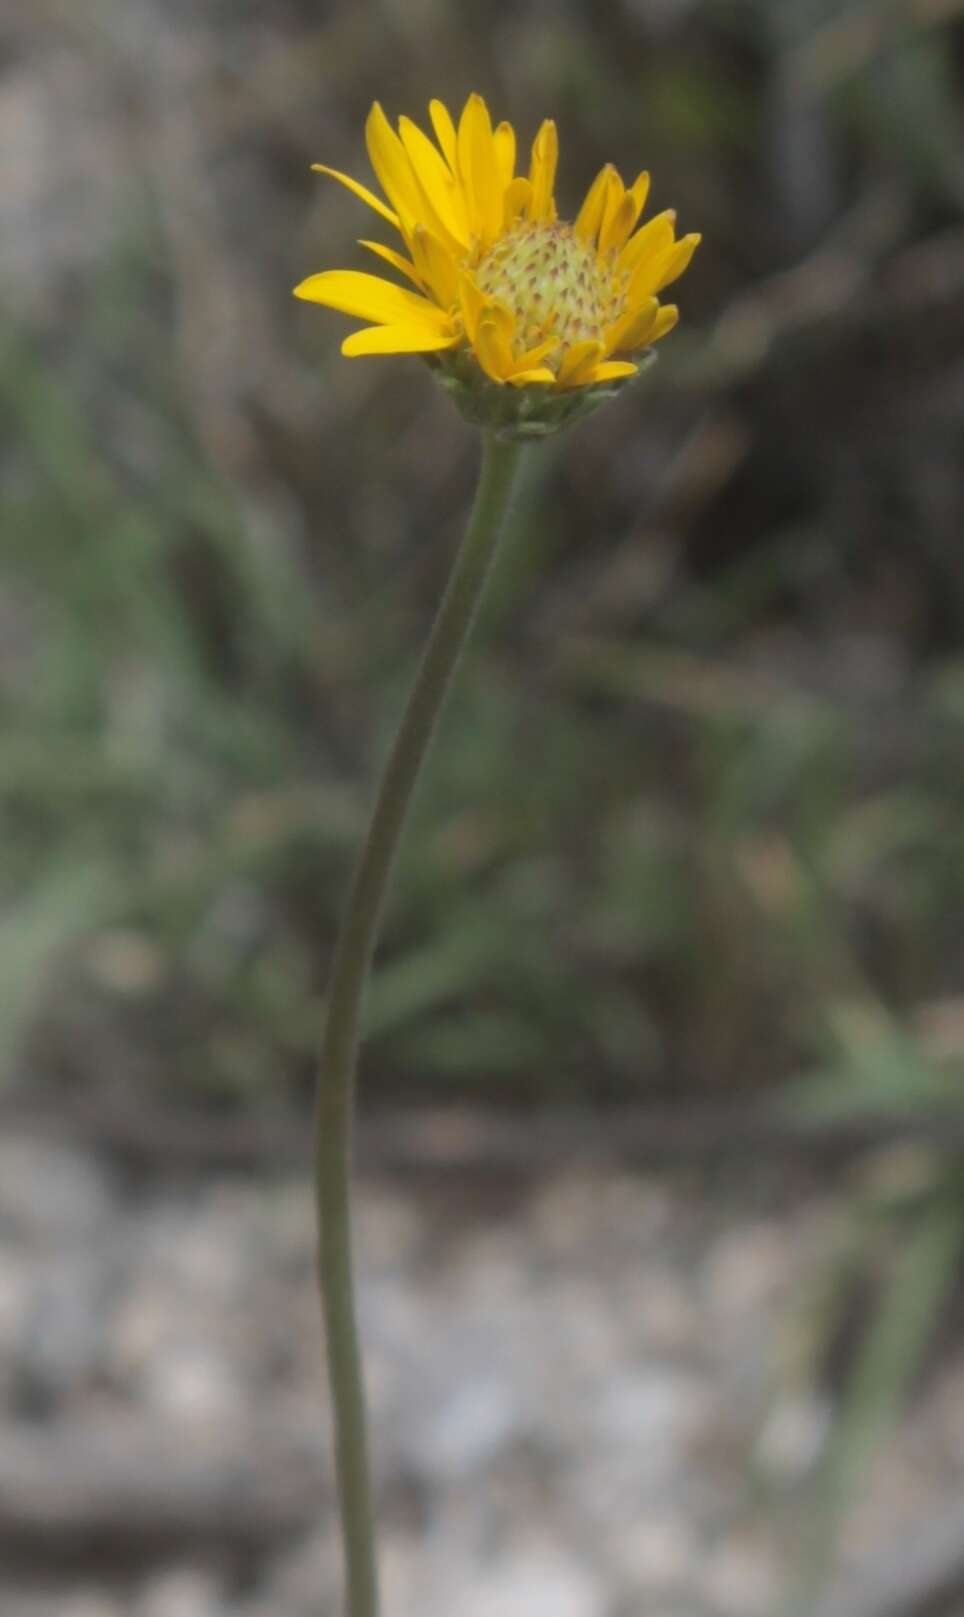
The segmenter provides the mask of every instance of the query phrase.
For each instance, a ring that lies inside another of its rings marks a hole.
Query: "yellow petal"
[[[653,290],[658,292],[682,275],[689,264],[695,251],[701,240],[700,234],[692,233],[678,241],[663,267],[659,278]]]
[[[604,246],[612,221],[623,201],[625,194],[625,189],[621,176],[613,166],[611,181],[605,197],[603,209],[599,227],[599,245],[600,251],[604,251]]]
[[[519,371],[528,371],[539,364],[543,358],[559,345],[559,338],[553,335],[519,355],[513,362],[513,376]]]
[[[595,385],[596,383],[637,374],[637,365],[622,361],[603,361],[596,365],[586,380],[586,385]]]
[[[631,352],[645,344],[649,339],[659,311],[658,299],[650,297],[638,307],[632,308],[606,331],[606,352],[611,353],[619,351]]]
[[[460,273],[458,279],[460,308],[466,332],[470,342],[474,345],[480,319],[486,304],[484,296],[468,274]]]
[[[625,191],[618,208],[606,221],[605,241],[600,237],[599,247],[601,251],[622,249],[638,221],[649,192],[650,178],[648,172],[644,171],[639,174],[631,187]]]
[[[365,134],[370,161],[384,192],[397,211],[401,225],[407,227],[423,216],[425,211],[424,199],[407,154],[398,136],[391,127],[380,104],[375,102],[366,121]]]
[[[348,357],[392,353],[427,352],[441,350],[453,346],[458,339],[454,333],[440,333],[432,334],[419,327],[402,325],[381,325],[365,328],[348,336],[342,343],[341,352]]]
[[[622,271],[632,271],[646,258],[654,256],[673,244],[676,215],[675,210],[666,210],[651,219],[633,235],[622,250],[617,261],[618,268]]]
[[[560,365],[558,378],[560,387],[568,387],[580,385],[596,365],[604,351],[601,341],[587,340],[573,345]]]
[[[470,241],[464,199],[437,149],[419,127],[407,117],[399,119],[399,129],[401,140],[425,197],[439,222],[456,243],[465,248]]]
[[[694,235],[684,238],[678,242],[671,242],[661,251],[653,256],[646,256],[633,272],[626,295],[629,302],[635,303],[650,295],[654,295],[679,277],[688,265],[700,238]]]
[[[477,360],[488,377],[492,377],[493,382],[507,382],[511,368],[511,355],[503,335],[494,320],[481,319],[476,334],[476,340],[472,345],[476,351]]]
[[[323,304],[348,314],[383,324],[416,324],[427,330],[440,331],[447,323],[447,315],[429,300],[376,276],[354,271],[327,271],[309,277],[295,288],[294,295],[302,299]]]
[[[442,244],[428,231],[421,226],[416,226],[411,241],[413,255],[421,279],[433,296],[443,308],[450,309],[458,302],[458,274],[455,260]]]
[[[508,379],[510,385],[518,387],[534,384],[555,384],[556,378],[553,372],[548,367],[536,367],[531,369],[515,372]]]
[[[620,249],[625,243],[631,231],[637,215],[634,201],[631,192],[624,191],[616,207],[606,212],[600,231],[598,247],[601,254]]]
[[[607,164],[597,175],[590,188],[575,221],[574,230],[576,236],[587,242],[596,238],[601,224],[610,189],[620,179],[613,165]]]
[[[635,179],[629,193],[633,198],[636,210],[636,217],[633,222],[634,226],[642,212],[649,194],[650,186],[650,175],[648,171],[642,171]]]
[[[661,307],[649,339],[651,343],[659,340],[675,327],[679,318],[678,307],[671,305]]]
[[[480,95],[474,94],[467,99],[460,121],[458,132],[458,164],[467,199],[470,226],[485,245],[490,244],[502,230],[504,187],[496,155],[490,117],[486,103]]]
[[[419,278],[415,265],[407,260],[400,254],[389,247],[377,242],[365,239],[359,239],[359,244],[383,259],[418,286]]]
[[[446,106],[439,99],[432,99],[429,110],[434,131],[443,155],[454,176],[458,170],[457,157],[457,138],[454,123]]]
[[[532,193],[531,182],[525,176],[518,176],[512,180],[505,191],[504,206],[503,229],[507,229],[523,212],[527,211]]]
[[[513,126],[507,121],[502,121],[494,131],[494,140],[496,156],[504,186],[508,186],[514,178],[516,150],[516,136]]]
[[[506,350],[507,363],[510,367],[515,363],[512,357],[512,345],[516,329],[515,315],[505,304],[490,296],[486,303],[482,319],[494,323],[499,334],[500,341]]]
[[[312,164],[312,170],[333,177],[377,212],[397,229],[399,225],[399,217],[376,196],[362,184],[351,177],[322,164]]]
[[[533,144],[530,168],[530,178],[532,185],[532,195],[527,213],[530,219],[548,221],[554,217],[554,203],[553,192],[558,156],[558,137],[555,123],[551,120],[545,120],[537,133]]]
[[[516,319],[509,309],[495,299],[488,299],[479,317],[479,327],[476,332],[476,354],[483,369],[498,382],[505,382],[517,367],[513,355],[513,339],[516,334]]]

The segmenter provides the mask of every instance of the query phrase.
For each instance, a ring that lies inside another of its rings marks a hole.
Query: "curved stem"
[[[365,1407],[352,1278],[350,1199],[351,1127],[362,1002],[383,904],[405,818],[451,680],[475,616],[509,504],[521,447],[485,434],[480,479],[471,518],[443,597],[404,716],[384,773],[346,909],[334,959],[319,1070],[316,1114],[315,1185],[319,1231],[319,1276],[327,1338],[329,1381],[335,1416],[336,1465],[346,1568],[348,1617],[376,1617],[378,1603],[372,1498],[367,1448]]]

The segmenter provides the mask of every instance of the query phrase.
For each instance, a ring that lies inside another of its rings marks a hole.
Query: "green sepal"
[[[550,436],[594,413],[600,406],[632,386],[657,358],[654,348],[646,349],[637,357],[635,374],[592,385],[563,390],[538,383],[519,387],[493,381],[481,370],[469,349],[465,347],[426,357],[427,362],[466,420],[494,433],[500,441],[529,441]]]

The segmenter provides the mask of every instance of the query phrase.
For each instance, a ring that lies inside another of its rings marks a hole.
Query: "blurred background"
[[[652,203],[704,240],[677,293],[683,319],[642,386],[533,457],[500,568],[411,825],[372,991],[362,1094],[360,1224],[390,1612],[458,1608],[461,1617],[620,1617],[641,1609],[729,1617],[959,1610],[964,1586],[964,1344],[959,1295],[964,1232],[964,5],[958,0],[613,0],[609,4],[318,0],[11,0],[0,21],[0,363],[3,547],[0,577],[0,1525],[10,1617],[291,1617],[337,1609],[338,1577],[304,1167],[313,1060],[337,915],[373,786],[471,498],[479,445],[418,360],[342,361],[343,318],[290,299],[306,273],[366,264],[367,209],[308,167],[319,160],[369,181],[362,126],[372,100],[423,121],[433,94],[456,106],[475,88],[530,141],[543,115],[560,125],[559,211],[571,214],[601,163],[653,171]]]

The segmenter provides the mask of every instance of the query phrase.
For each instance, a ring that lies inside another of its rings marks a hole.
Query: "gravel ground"
[[[758,1617],[778,1609],[799,1519],[801,1490],[826,1437],[829,1404],[805,1376],[808,1308],[838,1234],[843,1207],[827,1192],[722,1174],[715,1184],[599,1170],[542,1175],[529,1184],[448,1187],[365,1177],[360,1188],[358,1233],[364,1280],[362,1308],[383,1512],[384,1609],[395,1617],[457,1610],[460,1617],[616,1617],[636,1611]],[[317,1304],[312,1286],[312,1199],[302,1177],[211,1177],[137,1183],[94,1153],[11,1133],[0,1146],[0,1533],[7,1572],[0,1575],[0,1609],[14,1617],[293,1617],[337,1610],[339,1578]],[[900,1528],[912,1528],[964,1483],[964,1359],[950,1351],[890,1446],[845,1535],[844,1560],[859,1571]]]

